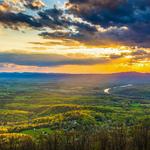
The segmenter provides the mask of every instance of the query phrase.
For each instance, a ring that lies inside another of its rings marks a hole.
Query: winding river
[[[115,88],[124,88],[133,86],[133,84],[126,84],[128,85],[117,86],[110,88],[108,88],[104,89],[104,93],[108,94],[112,94],[111,93],[110,91]]]

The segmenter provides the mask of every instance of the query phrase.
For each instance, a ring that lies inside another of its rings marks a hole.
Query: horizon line
[[[71,75],[104,75],[119,74],[131,73],[144,74],[150,74],[150,72],[139,72],[133,71],[130,71],[126,72],[119,72],[105,73],[59,73],[55,72],[57,73],[54,72],[0,72],[0,74],[4,74],[5,73],[9,74],[10,73],[10,74],[13,73],[24,74],[22,73],[35,74],[61,74],[68,75],[66,74]]]

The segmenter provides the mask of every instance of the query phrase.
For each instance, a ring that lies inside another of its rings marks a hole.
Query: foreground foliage
[[[150,128],[142,125],[143,126],[135,126],[130,128],[118,127],[111,129],[102,129],[98,131],[90,133],[91,132],[81,132],[73,131],[65,133],[66,132],[56,132],[51,134],[39,135],[39,137],[38,138],[34,138],[28,135],[22,134],[8,133],[10,134],[1,134],[0,137],[0,150],[149,150],[150,148]]]

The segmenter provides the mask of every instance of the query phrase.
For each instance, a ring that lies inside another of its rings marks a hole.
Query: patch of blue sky
[[[64,3],[68,1],[69,0],[43,0],[43,1],[45,4],[46,6],[42,9],[47,9],[51,8],[50,9],[55,7],[53,6],[57,6],[59,8],[63,8],[64,7]],[[31,14],[37,16],[37,12],[34,10],[35,11],[28,9],[26,13],[29,14]],[[39,11],[38,9],[37,11]],[[1,1],[2,0],[0,0],[0,1]]]
[[[44,1],[48,8],[53,8],[55,4],[57,7],[63,7],[64,3],[68,1],[69,0],[44,0]]]

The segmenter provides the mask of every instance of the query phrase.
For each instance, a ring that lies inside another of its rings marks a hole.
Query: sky
[[[150,0],[114,0],[116,1],[108,0],[0,0],[0,72],[28,72],[61,73],[75,73],[79,74],[86,73],[104,73],[127,72],[150,72]]]

